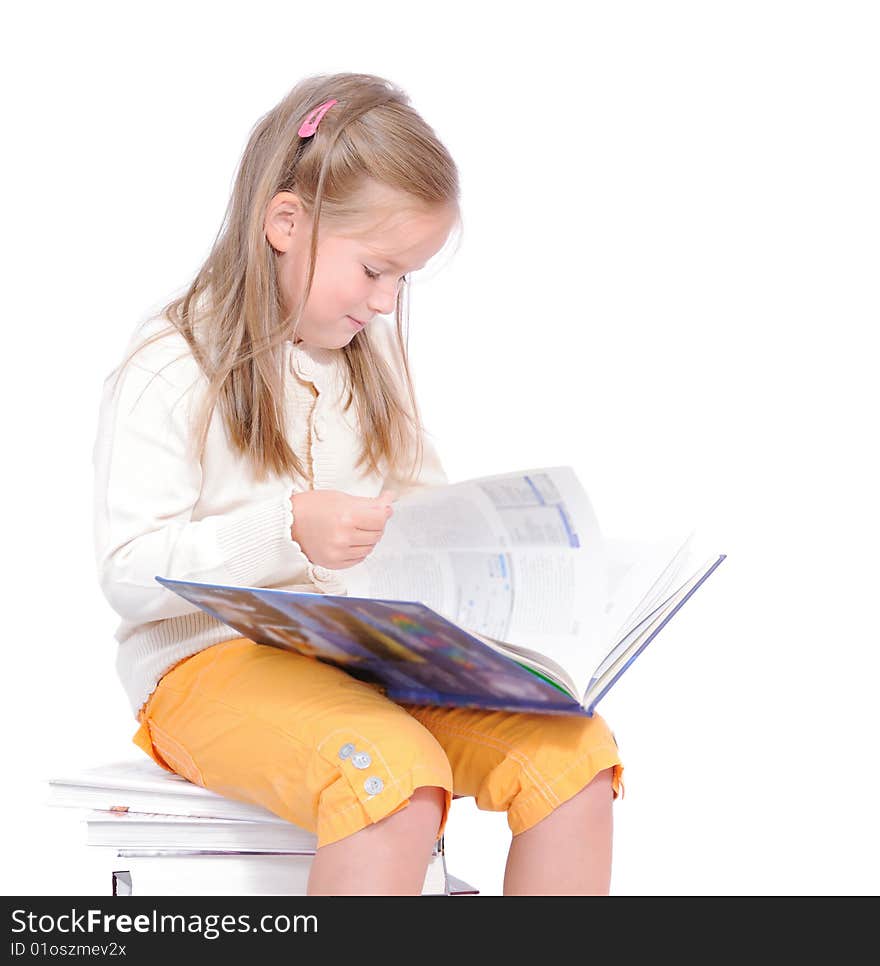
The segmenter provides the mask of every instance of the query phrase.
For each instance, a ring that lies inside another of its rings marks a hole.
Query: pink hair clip
[[[299,128],[298,135],[303,138],[311,136],[315,133],[320,122],[326,112],[334,105],[339,102],[335,99],[331,99],[310,112]]]

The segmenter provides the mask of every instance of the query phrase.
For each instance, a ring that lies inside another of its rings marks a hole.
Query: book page
[[[594,706],[663,626],[677,611],[689,597],[718,566],[726,555],[722,554],[702,562],[695,572],[690,574],[682,585],[678,587],[629,631],[612,650],[596,671],[596,675],[584,695],[583,702],[585,707]]]
[[[600,531],[590,502],[571,467],[557,467],[517,472],[413,491],[397,501],[379,547],[362,563],[343,572],[349,595],[382,599],[418,600],[468,631],[545,653],[567,670],[583,692],[606,642],[604,616],[607,594],[605,554]]]
[[[349,596],[391,600],[402,599],[422,602],[458,625],[501,641],[533,646],[535,636],[580,636],[601,611],[605,601],[604,572],[595,573],[585,554],[554,551],[522,550],[503,553],[476,551],[407,553],[402,555],[376,554],[350,571],[353,577],[348,583]]]
[[[147,757],[140,759],[122,760],[108,764],[87,768],[65,775],[49,779],[49,786],[97,787],[125,790],[140,790],[163,793],[168,792],[202,798],[216,794],[193,784],[176,774],[167,771]]]
[[[585,491],[570,467],[553,467],[485,477],[442,486],[415,489],[395,502],[394,513],[387,523],[384,536],[374,554],[388,555],[424,550],[430,551],[462,549],[503,550],[521,548],[591,549],[602,543],[594,512]]]
[[[500,652],[512,657],[521,663],[537,670],[565,689],[577,700],[581,700],[582,696],[567,670],[558,664],[545,654],[537,652],[525,647],[498,642],[490,638],[480,638],[490,646],[496,647]]]
[[[606,635],[609,644],[615,645],[626,637],[661,601],[666,599],[674,586],[680,585],[682,575],[690,564],[694,533],[685,538],[677,537],[657,538],[651,541],[616,538],[605,540],[606,555],[609,577],[609,593],[605,611]]]

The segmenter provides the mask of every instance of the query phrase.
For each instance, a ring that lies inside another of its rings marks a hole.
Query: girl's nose
[[[396,306],[398,289],[393,282],[388,282],[384,284],[378,284],[374,286],[370,297],[368,303],[369,308],[372,313],[384,315],[390,314]]]

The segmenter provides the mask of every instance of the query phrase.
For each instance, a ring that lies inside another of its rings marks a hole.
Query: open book
[[[156,577],[158,582],[255,642],[293,650],[335,665],[376,686],[397,702],[588,715],[626,669],[727,556],[698,550],[695,533],[650,543],[603,539],[589,500],[571,467],[553,467],[487,477],[410,491],[397,501],[378,546],[364,562],[339,572],[346,584],[347,596],[216,585]]]

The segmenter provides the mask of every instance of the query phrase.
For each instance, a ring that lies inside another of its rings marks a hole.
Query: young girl
[[[405,346],[402,312],[408,278],[440,250],[460,220],[457,170],[446,149],[399,88],[373,75],[347,73],[306,78],[255,125],[242,158],[223,228],[188,290],[135,333],[124,361],[105,381],[96,446],[96,552],[102,590],[119,617],[117,669],[140,726],[132,740],[161,766],[224,796],[257,804],[318,835],[308,894],[419,894],[434,843],[443,832],[453,794],[474,797],[480,810],[505,811],[513,836],[504,877],[504,894],[602,894],[610,888],[612,800],[619,794],[622,768],[613,736],[599,715],[591,718],[403,705],[390,701],[375,687],[311,657],[251,642],[155,582],[155,576],[345,595],[345,570],[364,559],[381,539],[395,499],[409,487],[445,484],[447,478],[420,422]]]

